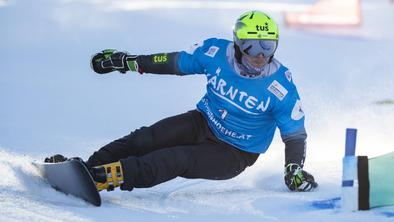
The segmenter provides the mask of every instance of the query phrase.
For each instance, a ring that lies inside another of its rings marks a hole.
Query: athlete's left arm
[[[285,166],[292,163],[297,164],[302,168],[304,163],[306,150],[306,142],[307,134],[304,125],[304,114],[301,108],[301,104],[299,96],[297,90],[293,84],[287,94],[282,101],[278,101],[277,107],[274,108],[273,113],[277,124],[281,134],[282,140],[285,144]]]
[[[318,185],[311,174],[302,169],[304,164],[306,148],[306,138],[307,136],[304,125],[304,114],[301,108],[301,103],[296,88],[293,84],[288,84],[288,93],[283,98],[281,102],[277,101],[278,106],[273,109],[274,116],[281,133],[282,139],[285,144],[285,175],[284,177],[285,183],[290,190],[295,191],[310,191],[317,187]],[[282,88],[282,92],[285,92]]]

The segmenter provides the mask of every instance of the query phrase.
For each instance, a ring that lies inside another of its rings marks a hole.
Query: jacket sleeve
[[[297,164],[302,168],[304,164],[306,153],[306,139],[307,135],[305,131],[305,130],[297,132],[296,132],[290,135],[287,135],[282,138],[284,143],[285,143],[285,166],[286,166],[291,163],[293,163]]]
[[[199,47],[192,52],[186,52],[184,51],[180,52],[179,58],[178,61],[178,65],[179,69],[183,75],[198,74],[202,74],[205,72],[204,67],[204,65],[200,58],[201,58],[202,50],[203,50],[203,46]]]
[[[278,107],[276,107],[273,113],[277,124],[281,134],[282,140],[285,144],[285,167],[290,163],[295,163],[302,167],[304,163],[306,150],[306,142],[307,134],[304,125],[304,113],[301,107],[301,102],[296,88],[293,84],[290,90],[289,88],[289,92],[283,101],[279,102]]]
[[[160,53],[148,55],[141,55],[137,57],[137,62],[140,73],[168,74],[180,75],[199,74],[205,74],[205,69],[204,60],[205,54],[210,48],[217,39],[211,38],[199,43],[193,45],[190,50],[186,51],[175,52],[169,53]]]
[[[148,55],[140,55],[137,57],[138,71],[141,73],[164,74],[177,75],[181,75],[181,73],[178,67],[178,64],[179,52],[173,52],[169,53],[160,53]]]

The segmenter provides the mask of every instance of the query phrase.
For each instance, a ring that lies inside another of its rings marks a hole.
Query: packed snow
[[[273,0],[262,3],[280,25],[280,42],[276,57],[291,70],[302,99],[308,134],[308,147],[305,169],[314,175],[320,187],[315,191],[308,193],[288,192],[283,180],[284,147],[278,132],[268,152],[260,157],[256,164],[234,179],[222,181],[176,179],[148,189],[135,189],[131,192],[101,192],[103,205],[97,208],[79,199],[55,191],[41,178],[31,162],[43,160],[46,156],[57,153],[87,158],[93,151],[143,125],[149,125],[160,119],[193,109],[204,92],[206,80],[201,76],[179,77],[175,76],[141,75],[135,73],[99,75],[93,73],[89,65],[91,54],[106,48],[114,48],[136,54],[145,54],[186,50],[194,43],[212,37],[231,39],[233,22],[246,8],[241,5],[253,5],[252,1],[192,1],[193,7],[184,6],[186,1],[171,1],[172,7],[158,7],[166,1],[145,1],[145,7],[132,7],[137,1],[58,0],[8,1],[0,0],[0,67],[0,221],[238,221],[380,221],[394,221],[394,206],[358,212],[346,212],[338,208],[322,210],[312,207],[313,201],[339,197],[341,192],[342,158],[344,154],[345,128],[358,128],[357,155],[377,156],[394,151],[394,128],[394,81],[392,55],[394,51],[394,32],[392,28],[394,4],[387,0],[362,0],[363,23],[361,27],[328,29],[291,29],[283,25],[283,12]],[[298,7],[313,4],[312,0],[282,1],[281,8]],[[220,2],[227,7],[220,8]]]

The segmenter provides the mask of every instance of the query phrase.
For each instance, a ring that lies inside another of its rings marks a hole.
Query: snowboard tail
[[[40,173],[53,188],[57,190],[66,194],[70,194],[74,196],[82,199],[96,206],[101,206],[101,199],[99,193],[97,189],[94,181],[86,166],[80,160],[76,159],[70,159],[64,162],[56,163],[33,163],[38,169]]]

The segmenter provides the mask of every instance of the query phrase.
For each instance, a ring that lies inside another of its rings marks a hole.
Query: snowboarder
[[[279,34],[278,27],[272,18],[260,11],[250,11],[241,15],[237,20],[233,30],[233,41],[211,38],[195,45],[188,51],[142,55],[131,55],[127,53],[110,49],[103,50],[92,57],[91,64],[93,70],[100,75],[116,71],[123,73],[129,71],[142,73],[169,74],[183,76],[193,74],[203,74],[207,77],[206,93],[198,103],[197,108],[188,112],[164,119],[148,127],[141,127],[128,135],[112,142],[93,153],[86,162],[94,178],[98,190],[113,190],[116,186],[123,190],[151,187],[177,177],[221,180],[233,178],[255,163],[260,154],[266,152],[273,138],[276,127],[280,130],[282,139],[285,144],[285,183],[291,191],[310,191],[318,186],[312,175],[303,170],[306,148],[307,135],[304,126],[304,113],[301,107],[300,99],[290,71],[273,57],[278,46]],[[63,161],[67,159],[59,154],[46,159],[46,163]]]

